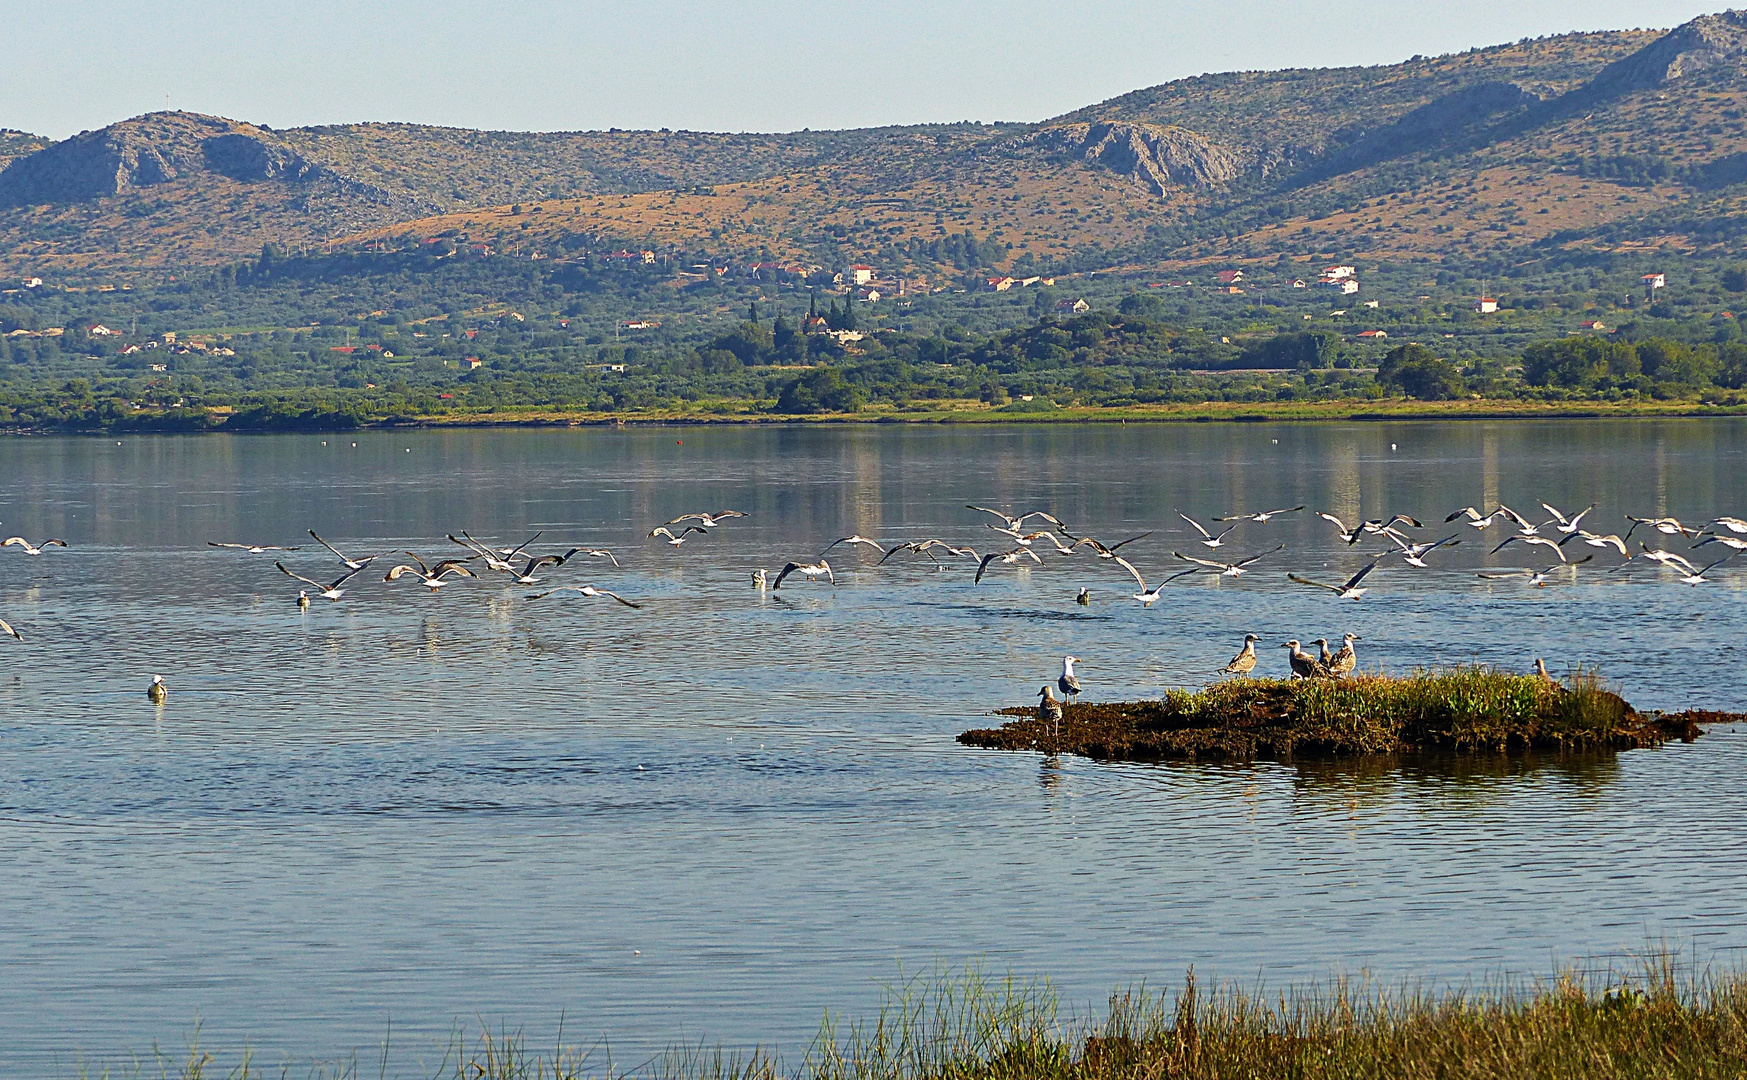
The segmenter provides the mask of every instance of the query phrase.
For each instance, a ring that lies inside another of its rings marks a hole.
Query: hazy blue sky
[[[165,105],[282,126],[372,119],[533,130],[663,126],[713,130],[777,130],[959,120],[1037,120],[1144,86],[1210,71],[1381,63],[1570,30],[1674,25],[1719,5],[1651,0],[1395,0],[1391,3],[1269,0],[958,3],[929,0],[818,4],[791,2],[730,3],[690,0],[630,4],[301,0],[297,3],[0,0],[0,18],[8,43],[0,74],[0,125],[60,137]]]

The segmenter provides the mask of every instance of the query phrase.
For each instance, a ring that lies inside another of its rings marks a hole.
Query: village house
[[[867,285],[874,280],[874,270],[871,266],[857,264],[849,267],[846,277],[846,281],[857,286]]]
[[[1645,285],[1652,291],[1666,287],[1666,275],[1662,273],[1650,273],[1642,276],[1640,280]]]
[[[657,321],[645,319],[638,319],[625,321],[621,325],[622,329],[633,331],[655,329],[660,327],[661,323]]]
[[[1224,270],[1218,272],[1216,276],[1219,284],[1224,285],[1232,285],[1243,280],[1243,272],[1240,270]]]
[[[1324,281],[1335,281],[1354,278],[1356,274],[1356,268],[1349,265],[1328,266],[1323,270],[1321,276]]]
[[[469,370],[476,370],[483,366],[482,361],[477,357],[466,357],[461,365]]]
[[[1077,299],[1070,301],[1061,301],[1056,304],[1056,310],[1071,312],[1077,314],[1086,312],[1090,310],[1090,304],[1083,299]]]
[[[1013,277],[1003,276],[1001,277],[993,277],[987,279],[987,285],[992,291],[1001,292],[1005,292],[1012,288],[1016,281]]]
[[[1587,320],[1580,323],[1580,329],[1600,332],[1604,332],[1608,329],[1605,324],[1598,320]]]
[[[1496,298],[1490,297],[1481,297],[1477,302],[1474,309],[1476,313],[1485,314],[1496,313],[1499,309],[1499,302]]]
[[[822,334],[828,332],[829,325],[826,319],[820,316],[812,316],[803,318],[800,325],[803,334]]]
[[[1302,289],[1307,288],[1307,283],[1301,279],[1293,279],[1290,283],[1290,287],[1294,289]]]
[[[97,324],[90,327],[87,332],[90,336],[99,337],[116,336],[117,332],[101,324]]]
[[[31,289],[37,288],[43,286],[43,279],[36,277],[31,277],[23,280],[22,284],[24,288]]]
[[[1388,338],[1387,332],[1382,330],[1367,330],[1359,333],[1358,337],[1363,340],[1380,340]]]
[[[1241,286],[1232,285],[1226,287],[1221,291],[1229,295],[1245,295],[1245,291]]]
[[[862,302],[869,303],[875,303],[879,301],[882,295],[877,289],[869,288],[858,290],[857,299]]]
[[[1364,302],[1363,306],[1369,309],[1377,309],[1380,305],[1380,301],[1376,300],[1370,300]]]
[[[1357,293],[1360,288],[1359,282],[1351,277],[1343,278],[1327,279],[1322,282],[1325,286],[1335,289],[1345,295],[1351,295]]]

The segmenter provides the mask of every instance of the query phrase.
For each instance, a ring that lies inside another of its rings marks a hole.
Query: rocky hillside
[[[1351,257],[1469,257],[1553,244],[1617,244],[1672,230],[1685,237],[1728,232],[1747,174],[1747,14],[1725,11],[1672,30],[1576,34],[1370,68],[1233,73],[1164,83],[1033,125],[946,125],[769,135],[651,132],[512,133],[379,123],[276,131],[238,121],[180,113],[151,114],[38,149],[25,135],[0,136],[0,264],[72,274],[218,262],[252,253],[265,241],[300,247],[341,242],[407,244],[446,234],[509,252],[559,255],[586,245],[675,245],[728,258],[866,261],[927,274],[952,237],[975,236],[979,262],[1075,268],[1328,253]]]

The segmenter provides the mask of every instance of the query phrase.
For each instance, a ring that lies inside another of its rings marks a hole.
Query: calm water
[[[1105,540],[1156,530],[1124,552],[1154,581],[1193,540],[1177,517],[1308,504],[1348,520],[1405,511],[1429,523],[1465,504],[1585,506],[1602,532],[1621,529],[1625,512],[1698,518],[1747,512],[1747,424],[1695,422],[1005,429],[738,429],[0,441],[0,531],[72,542],[39,558],[0,552],[0,612],[30,639],[0,643],[0,1073],[55,1076],[181,1041],[199,1018],[205,1043],[276,1064],[373,1057],[389,1021],[409,1075],[458,1019],[525,1024],[533,1040],[608,1038],[621,1065],[685,1037],[799,1052],[826,1009],[862,1014],[895,975],[947,964],[1051,976],[1082,1009],[1129,980],[1172,981],[1187,967],[1247,981],[1317,979],[1334,970],[1461,981],[1668,943],[1732,961],[1747,944],[1747,731],[1583,765],[1478,769],[1110,765],[966,750],[952,739],[998,706],[1026,702],[1072,651],[1092,698],[1130,698],[1205,681],[1252,629],[1264,643],[1359,632],[1364,665],[1598,663],[1640,707],[1744,707],[1742,566],[1695,590],[1649,569],[1608,576],[1611,553],[1545,590],[1477,580],[1475,567],[1539,564],[1542,551],[1485,554],[1505,527],[1471,534],[1432,571],[1379,570],[1358,604],[1287,583],[1287,568],[1336,581],[1365,561],[1307,513],[1237,530],[1225,551],[1289,550],[1240,580],[1186,579],[1147,611],[1119,567],[1085,558],[997,570],[974,588],[970,570],[834,550],[842,587],[802,581],[761,597],[747,577],[854,531],[889,541],[937,535],[989,550],[997,538],[964,503],[1045,508]],[[613,547],[625,567],[576,562],[550,573],[553,584],[593,582],[645,603],[521,598],[528,589],[464,580],[437,593],[364,573],[342,602],[296,611],[295,585],[262,556],[206,548],[208,539],[307,545],[282,559],[316,579],[339,571],[303,532],[312,526],[348,553],[396,549],[450,555],[444,532]],[[733,507],[752,514],[675,550],[641,535],[677,513]],[[143,693],[153,672],[173,686],[161,711]]]

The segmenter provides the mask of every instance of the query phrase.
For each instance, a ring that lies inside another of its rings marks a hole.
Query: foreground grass
[[[423,1065],[414,1075],[457,1080],[570,1080],[642,1077],[659,1080],[1223,1080],[1230,1078],[1586,1078],[1738,1078],[1747,1074],[1747,978],[1738,973],[1683,976],[1666,955],[1651,960],[1630,976],[1565,974],[1537,984],[1433,993],[1411,988],[1390,990],[1342,979],[1265,998],[1228,986],[1202,988],[1191,970],[1181,987],[1163,994],[1143,987],[1115,994],[1099,1018],[1064,1018],[1057,995],[1046,981],[991,980],[980,975],[916,979],[893,986],[875,1017],[845,1026],[829,1018],[801,1059],[789,1067],[773,1055],[682,1047],[630,1068],[618,1067],[594,1051],[531,1050],[519,1035],[486,1031],[474,1039],[456,1036],[439,1063]],[[180,1065],[163,1060],[153,1074],[195,1080],[221,1075],[247,1080],[267,1075],[248,1061],[220,1073],[217,1062],[197,1049]],[[384,1060],[317,1073],[324,1076],[400,1075]]]
[[[1400,753],[1417,751],[1614,750],[1659,745],[1672,737],[1695,738],[1698,722],[1723,719],[1723,713],[1640,714],[1592,674],[1580,674],[1561,682],[1482,667],[1465,667],[1443,672],[1419,672],[1403,677],[1363,675],[1342,679],[1230,679],[1197,692],[1170,690],[1159,701],[1066,705],[1059,728],[1036,719],[1030,707],[1001,710],[1016,719],[999,728],[966,731],[958,741],[982,748],[1070,753],[1107,760],[1212,759],[1235,760]]]

